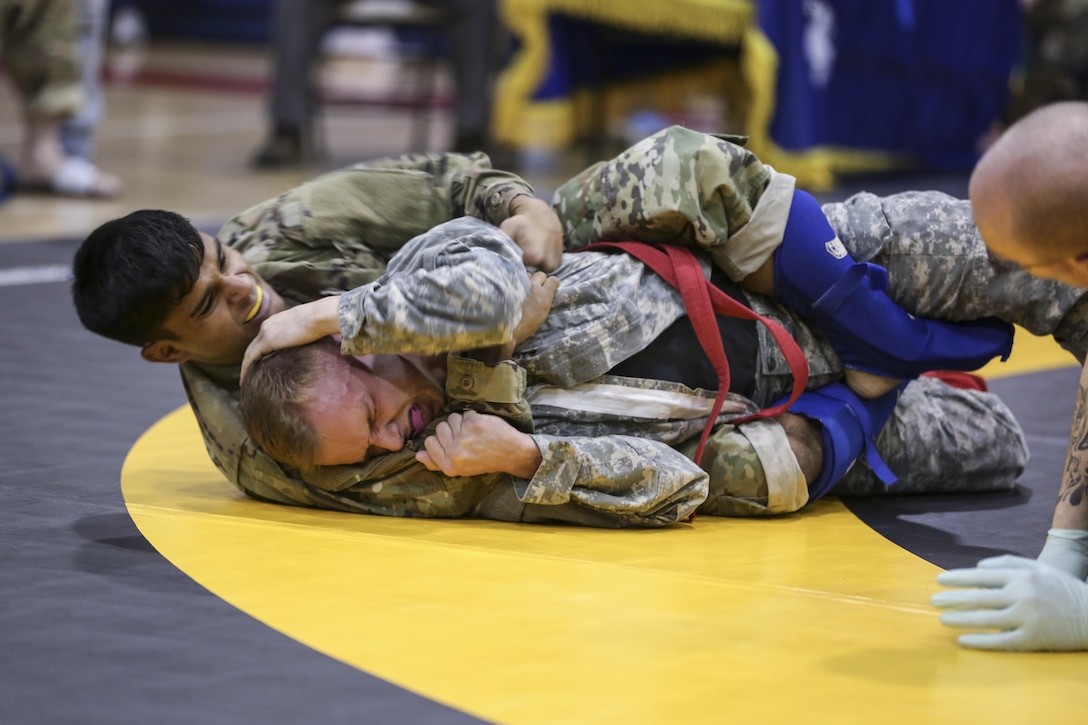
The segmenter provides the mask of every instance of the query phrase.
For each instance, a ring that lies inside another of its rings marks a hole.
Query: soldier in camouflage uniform
[[[769,169],[743,148],[714,137],[669,128],[608,163],[588,170],[558,191],[555,203],[572,247],[598,237],[685,241],[707,247],[716,264],[740,277],[763,266],[773,253],[787,213],[792,180]],[[550,505],[518,500],[513,487],[493,485],[505,477],[489,476],[490,484],[423,473],[411,453],[383,456],[365,464],[298,474],[274,464],[246,435],[236,409],[237,368],[215,371],[190,363],[181,367],[187,390],[214,461],[231,481],[255,497],[279,502],[392,515],[460,516],[470,514],[510,520],[591,518],[600,524],[662,523],[631,518],[642,514]],[[427,214],[433,194],[424,174],[395,174],[386,169],[332,178],[308,191],[296,191],[245,213],[225,227],[220,237],[244,250],[256,269],[286,293],[288,283],[303,289],[293,300],[348,289],[373,278],[374,270],[355,271],[351,265],[383,260],[384,240],[405,240],[423,224],[438,220]],[[1039,334],[1056,334],[1083,357],[1084,314],[1083,293],[1018,275],[1016,267],[996,265],[981,247],[965,202],[938,195],[904,196],[883,200],[863,195],[826,209],[844,243],[857,258],[894,263],[912,249],[929,249],[933,277],[943,270],[962,273],[954,289],[914,290],[908,280],[892,290],[894,296],[915,297],[930,309],[963,319],[999,312]],[[797,508],[797,499],[778,509],[762,467],[751,464],[758,446],[742,435],[720,445],[722,466],[742,471],[753,505],[737,509],[741,513]],[[958,440],[917,442],[939,433],[928,426],[940,404],[900,425],[899,440],[915,437],[902,451],[969,449],[978,408],[965,407],[955,431],[941,430]],[[786,362],[760,329],[760,391],[754,398],[764,401],[789,387]],[[815,384],[840,375],[837,358],[824,348],[828,360],[810,360]],[[847,490],[864,494],[883,489],[862,465]],[[790,323],[806,350],[819,351],[815,335],[794,320]],[[927,461],[902,466],[903,456],[877,441],[888,465],[901,471]],[[1011,484],[1010,454],[1001,450],[995,467],[1009,473],[1002,484]],[[321,210],[337,223],[329,224],[311,208],[323,198],[336,199]],[[910,410],[908,396],[929,381],[907,386],[900,409]],[[370,215],[377,222],[359,226],[348,221],[358,214]],[[1019,304],[1004,301],[1003,289],[1019,293]],[[964,490],[989,478],[981,472],[976,479],[965,478]],[[906,209],[907,199],[923,206],[919,215]],[[796,481],[774,482],[775,487],[796,488]],[[363,192],[383,203],[363,203]],[[683,507],[673,506],[672,515],[680,518]],[[306,264],[311,257],[320,260],[315,269]],[[993,470],[993,459],[978,470]],[[376,232],[375,242],[360,234]],[[652,510],[662,511],[659,495]],[[313,235],[320,228],[336,234]],[[696,492],[695,499],[716,499]],[[340,188],[353,178],[347,193]],[[662,444],[645,441],[657,451]],[[910,490],[902,480],[897,490]]]
[[[1088,0],[1020,0],[1025,7],[1024,23],[1027,43],[1021,75],[1013,90],[1002,120],[1005,126],[1009,126],[1032,111],[1045,105],[1061,101],[1088,100]]]
[[[86,102],[82,85],[75,3],[71,0],[0,0],[0,45],[4,62],[20,98],[26,127],[20,166],[20,186],[65,194],[112,196],[120,190],[120,179],[102,173],[85,159],[66,156],[61,143],[60,127],[62,122],[75,116]]]
[[[595,241],[634,239],[654,243],[669,241],[706,249],[716,265],[731,278],[758,292],[773,295],[773,283],[765,281],[784,233],[795,184],[793,177],[775,171],[741,146],[721,138],[673,127],[642,141],[610,161],[594,165],[556,190],[554,204],[564,225],[564,242],[572,249]],[[903,192],[883,198],[862,191],[841,202],[823,204],[823,211],[851,257],[860,262],[872,262],[888,270],[888,294],[906,310],[919,316],[958,321],[994,316],[1021,326],[1037,335],[1052,335],[1082,363],[1088,350],[1088,304],[1084,289],[1040,280],[989,252],[974,226],[970,203],[939,192]]]
[[[455,354],[447,360],[445,389],[453,410],[471,409],[521,419],[526,400],[531,410],[533,444],[523,460],[518,453],[524,435],[509,426],[485,428],[471,457],[454,468],[421,465],[416,455],[429,435],[445,423],[429,419],[421,403],[417,423],[398,426],[407,439],[381,445],[387,453],[361,465],[303,471],[303,476],[349,475],[354,482],[340,495],[395,496],[427,479],[436,486],[415,513],[423,515],[462,515],[617,526],[669,524],[695,512],[713,515],[762,515],[795,511],[808,503],[808,485],[783,426],[776,420],[729,425],[788,392],[789,376],[765,377],[754,359],[733,358],[733,368],[756,367],[749,399],[733,392],[708,444],[703,470],[690,457],[715,395],[668,381],[610,374],[618,365],[657,340],[686,310],[677,290],[630,256],[591,252],[566,255],[555,274],[561,281],[549,314],[537,331],[514,349],[513,361],[492,367]],[[343,294],[336,303],[343,354],[356,355],[401,353],[424,355],[492,347],[510,338],[529,285],[515,247],[497,230],[473,219],[451,221],[410,242],[376,283]],[[1010,485],[1022,469],[1025,451],[1021,432],[1006,408],[993,395],[950,388],[934,379],[909,385],[899,407],[901,416],[884,429],[881,450],[900,466],[903,487],[923,491],[944,478],[973,489]],[[781,307],[752,294],[752,307],[785,325],[802,346],[816,387],[841,377],[843,367],[829,345]],[[251,414],[253,388],[264,380],[263,360],[250,371],[243,386],[243,412],[255,431],[268,411]],[[945,421],[958,417],[964,437],[943,440],[921,417],[935,413]],[[362,437],[361,451],[375,444],[381,422],[350,428]],[[301,372],[278,356],[272,358],[288,380]],[[872,473],[860,465],[855,470],[859,485],[872,485]],[[495,450],[495,468],[480,462],[486,448]],[[440,492],[449,495],[438,509],[435,497]]]

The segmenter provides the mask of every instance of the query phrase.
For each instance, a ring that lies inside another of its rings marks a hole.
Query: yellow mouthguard
[[[259,285],[256,286],[257,293],[255,302],[252,308],[246,316],[245,319],[245,323],[251,320],[255,317],[259,310],[263,301],[263,288]]]

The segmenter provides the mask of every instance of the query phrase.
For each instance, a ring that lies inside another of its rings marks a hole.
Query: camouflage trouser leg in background
[[[1036,0],[1027,8],[1024,19],[1027,32],[1027,45],[1023,63],[1023,74],[1018,88],[1014,88],[1002,120],[1006,126],[1044,105],[1062,101],[1088,100],[1088,0]]]
[[[75,0],[0,0],[0,27],[4,36],[0,40],[4,62],[23,103],[24,114],[28,120],[43,118],[67,118],[78,112],[83,102],[75,7]]]

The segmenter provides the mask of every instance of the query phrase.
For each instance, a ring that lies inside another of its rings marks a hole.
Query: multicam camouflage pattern
[[[510,216],[509,205],[516,196],[533,194],[532,188],[516,175],[491,169],[488,157],[482,154],[409,154],[368,162],[326,174],[238,214],[221,229],[219,239],[242,253],[248,262],[286,299],[301,303],[327,294],[344,292],[370,282],[383,273],[391,256],[411,239],[448,220],[467,215],[499,225]]]
[[[764,263],[781,241],[786,215],[777,213],[782,206],[787,211],[795,183],[794,178],[774,172],[743,146],[745,137],[704,134],[675,126],[648,137],[610,161],[597,163],[559,187],[552,201],[562,220],[567,248],[575,248],[599,241],[640,241],[648,243],[684,244],[704,249],[734,281],[738,281]]]
[[[468,213],[497,225],[510,216],[510,202],[519,195],[533,195],[532,187],[516,175],[492,169],[485,154],[410,154],[364,163],[329,173],[234,216],[217,235],[226,244],[238,249],[290,304],[303,302],[334,293],[340,293],[375,280],[384,272],[388,260],[405,242],[440,223]],[[249,440],[237,410],[238,366],[180,365],[187,393],[199,422],[209,456],[229,480],[254,497],[277,502],[390,515],[462,516],[473,495],[457,485],[447,489],[426,477],[404,482],[399,494],[391,485],[384,492],[369,497],[366,492],[336,493],[334,484],[309,486],[296,471],[281,468]],[[376,490],[382,492],[381,475],[396,469],[395,460],[384,461],[373,470],[366,468],[366,480],[377,481]],[[343,488],[348,477],[332,475]]]
[[[553,205],[560,213],[569,246],[579,246],[598,239],[677,243],[706,250],[720,268],[737,281],[766,261],[778,246],[784,230],[795,185],[791,177],[777,173],[740,144],[737,137],[707,135],[674,126],[645,139],[612,160],[594,165],[556,190]],[[939,192],[923,191],[880,197],[865,192],[841,202],[825,204],[823,209],[845,247],[856,261],[870,261],[888,268],[890,296],[911,313],[948,320],[969,320],[995,316],[1019,325],[1037,335],[1053,335],[1082,362],[1088,347],[1088,301],[1084,290],[1031,276],[1014,264],[997,258],[989,252],[975,227],[969,202]],[[663,183],[669,176],[679,178],[679,182]]]
[[[21,99],[24,114],[31,120],[38,118],[68,118],[79,112],[85,100],[81,82],[75,3],[71,0],[0,0],[0,53]]]
[[[693,510],[725,515],[756,515],[796,509],[806,498],[780,425],[734,428],[723,416],[703,459],[713,479],[672,447],[692,448],[703,421],[647,421],[635,430],[629,420],[586,420],[576,414],[534,409],[535,434],[547,461],[531,483],[500,476],[449,479],[414,464],[415,441],[405,451],[360,465],[331,469],[306,477],[279,468],[247,443],[228,394],[230,375],[218,386],[193,367],[184,367],[209,448],[229,479],[259,497],[298,504],[403,516],[477,516],[514,521],[564,521],[602,526],[659,525],[682,519]],[[626,256],[566,255],[552,315],[538,332],[516,350],[515,358],[526,371],[525,384],[567,386],[593,380],[648,343],[682,313],[679,298],[663,281]],[[1010,487],[1027,459],[1022,437],[1008,410],[992,395],[947,388],[930,380],[909,384],[895,415],[878,440],[878,449],[901,478],[891,492],[992,490]],[[700,174],[688,192],[715,208],[713,214],[688,204],[677,242],[709,248],[714,262],[742,277],[746,266],[730,262],[730,255],[751,244],[771,255],[784,226],[793,181],[762,166],[743,147],[719,139],[694,146],[724,151],[702,155]],[[899,225],[918,225],[904,205],[902,213],[861,214],[856,200],[828,210],[843,240],[864,259],[894,256],[898,237],[912,241],[918,232],[900,233]],[[1009,314],[1042,318],[1035,330],[1086,329],[1062,321],[1083,304],[1081,293],[1066,290],[1053,307],[1020,314],[1040,298],[1040,290],[1011,265],[994,264],[984,290],[994,289],[995,280],[1017,279],[1008,290],[1023,297],[1008,306]],[[841,378],[841,362],[819,334],[769,300],[750,295],[751,308],[784,324],[805,351],[811,370],[810,387]],[[756,388],[752,401],[732,401],[759,408],[789,392],[792,381],[786,361],[761,327],[759,360],[732,362],[756,366]],[[635,155],[626,155],[627,173],[596,187],[609,189],[599,202],[612,209],[631,209],[630,199],[647,197]],[[962,215],[927,213],[934,241],[968,239]],[[565,185],[555,201],[566,230],[586,224],[585,204],[563,206],[589,180]],[[370,291],[359,291],[340,312],[362,334],[348,343],[348,350],[366,350],[365,300]],[[869,495],[886,491],[862,463],[854,468],[835,492]],[[348,256],[336,265],[322,264],[332,282],[310,283],[298,298],[346,287]],[[270,237],[247,232],[242,222],[229,235],[242,246],[254,243],[269,260],[278,252],[274,220]],[[656,225],[643,217],[601,213],[621,238]],[[438,315],[465,347],[493,344],[496,337],[456,328],[456,317]],[[742,225],[716,214],[722,198],[751,200]],[[287,239],[297,259],[283,262],[281,282],[310,255],[321,259],[320,243],[310,248]],[[249,228],[275,219],[281,207],[298,199],[291,196],[251,210]],[[951,305],[973,304],[969,286],[958,282],[932,296]],[[428,287],[433,298],[419,309],[445,310],[436,287]],[[954,432],[932,426],[935,418],[962,421]],[[473,281],[455,295],[464,301],[483,288]],[[197,406],[197,395],[220,395],[217,406]],[[714,179],[718,192],[703,194],[698,178]],[[648,501],[645,480],[658,481],[658,498]],[[651,148],[682,148],[655,138],[644,142]],[[524,284],[518,280],[508,294],[520,301]],[[690,136],[690,132],[670,128],[658,136]],[[477,236],[497,244],[493,230],[481,230]],[[352,203],[343,198],[340,216],[349,217]],[[977,274],[978,264],[963,265],[962,275]],[[911,292],[912,282],[895,287],[893,293]],[[496,399],[520,399],[516,388]],[[662,164],[663,155],[651,154],[646,163]],[[322,241],[335,249],[338,239],[326,235]],[[498,253],[499,265],[508,267],[510,258]],[[635,381],[633,385],[662,385],[656,381]],[[616,494],[630,488],[633,501]],[[954,264],[944,279],[956,280]],[[399,329],[403,345],[411,331]],[[925,450],[924,462],[911,456]],[[373,265],[364,274],[378,276]],[[493,298],[480,303],[493,309]]]
[[[801,471],[777,460],[793,458],[781,426],[773,420],[759,420],[739,426],[721,425],[715,429],[709,441],[702,465],[709,475],[710,490],[707,499],[697,510],[698,514],[740,517],[762,516],[797,511],[808,502],[807,484]],[[698,441],[691,439],[678,448],[685,456],[694,457]],[[777,475],[768,475],[768,469],[782,471]]]
[[[488,396],[499,401],[529,401],[543,463],[530,481],[511,480],[518,507],[496,490],[495,476],[451,479],[425,470],[406,451],[359,466],[343,466],[306,479],[308,484],[372,511],[383,501],[410,507],[410,515],[506,517],[528,512],[555,521],[593,521],[594,525],[657,526],[680,521],[695,511],[733,515],[772,514],[795,510],[808,501],[805,484],[780,426],[770,421],[732,427],[728,421],[761,406],[733,395],[718,432],[708,444],[707,462],[714,479],[676,448],[698,436],[706,420],[701,416],[664,420],[624,413],[590,412],[535,404],[536,392],[545,387],[600,382],[712,399],[714,394],[670,383],[602,375],[609,367],[645,344],[643,327],[666,327],[683,313],[682,301],[671,287],[626,256],[591,253],[567,255],[557,272],[562,293],[542,327],[514,353],[526,376],[505,374],[507,388],[488,378],[491,367],[451,366],[450,386],[463,390],[489,390]],[[525,292],[525,273],[510,274],[510,259],[517,247],[494,227],[470,218],[442,224],[410,244],[376,283],[344,295],[340,304],[342,330],[355,336],[345,347],[355,355],[384,349],[383,337],[396,335],[398,351],[432,353],[435,338],[469,349],[496,344],[496,338],[478,322],[493,317],[497,329],[512,330]],[[986,424],[974,430],[990,432],[992,437],[972,439],[976,445],[1000,450],[981,486],[1009,485],[1023,467],[1023,446],[1014,422],[997,399],[979,392],[940,399],[954,418],[957,406],[969,405],[972,416],[991,407],[1014,427],[1011,439],[1022,445],[998,445]],[[389,293],[396,300],[411,296],[409,309],[437,309],[450,298],[468,306],[467,325],[456,315],[436,315],[422,328],[413,328],[418,314],[371,322],[372,297]],[[967,445],[931,454],[942,462],[942,477],[917,478],[915,487],[926,487],[955,475],[971,452]],[[837,360],[820,338],[798,333],[810,358],[823,362],[823,376],[836,377],[842,373]],[[642,311],[645,324],[601,324],[616,316],[631,321],[636,310]],[[788,327],[797,325],[794,319],[764,302],[770,314]],[[757,370],[757,389],[770,391],[787,382],[765,383]],[[602,289],[616,308],[601,315]],[[922,429],[927,419],[907,414],[907,424]],[[494,305],[496,294],[517,300],[518,305]],[[756,361],[733,360],[735,365],[756,365]],[[408,491],[423,498],[412,504]],[[441,284],[427,282],[432,274]]]
[[[1003,118],[1004,125],[1010,125],[1025,115],[1044,105],[1061,101],[1088,100],[1088,28],[1088,0],[1034,0],[1027,9],[1025,17],[1028,44],[1022,76],[1014,89]]]

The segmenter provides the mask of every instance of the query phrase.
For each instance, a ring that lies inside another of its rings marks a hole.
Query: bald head
[[[1009,128],[983,156],[971,176],[969,191],[975,221],[987,245],[998,255],[1017,262],[1039,274],[1082,286],[1088,286],[1088,262],[1077,262],[1076,258],[1088,252],[1088,103],[1064,102],[1044,107],[1026,116]]]

